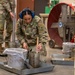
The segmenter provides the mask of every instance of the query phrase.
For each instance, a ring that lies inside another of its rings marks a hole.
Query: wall
[[[41,0],[43,1],[39,0],[34,0],[34,10],[36,15],[39,15],[39,13],[45,13],[45,6],[49,5],[48,4],[48,0]]]
[[[32,10],[34,10],[34,1],[32,0],[17,0],[17,17],[18,19],[18,15],[20,11],[27,7],[28,7]]]
[[[59,0],[59,2],[63,2],[70,3],[70,4],[74,2],[75,2],[75,0]]]

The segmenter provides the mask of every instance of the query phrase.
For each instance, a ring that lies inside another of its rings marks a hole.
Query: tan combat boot
[[[0,53],[4,52],[3,51],[2,44],[0,44]]]

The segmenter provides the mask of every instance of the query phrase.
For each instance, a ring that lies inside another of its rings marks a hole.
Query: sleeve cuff
[[[22,44],[26,41],[24,40],[25,39],[21,40],[21,44]]]

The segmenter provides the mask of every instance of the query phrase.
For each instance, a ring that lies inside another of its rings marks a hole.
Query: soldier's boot
[[[3,51],[2,44],[0,44],[0,53],[4,52]]]
[[[3,49],[2,44],[0,44],[0,56],[5,57],[8,55],[6,54],[2,53],[4,52],[4,47]]]
[[[9,48],[9,43],[7,42],[5,42],[5,48]]]

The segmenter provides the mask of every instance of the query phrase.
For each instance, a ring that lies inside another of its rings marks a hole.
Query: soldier
[[[7,12],[9,12],[9,14],[11,17],[14,17],[14,14],[13,14],[9,3],[8,0],[0,0],[0,53],[2,51],[2,45],[4,41],[4,39],[3,39],[4,24],[5,24],[5,20],[6,20],[6,27],[9,31],[10,35],[12,31],[10,30],[11,29],[11,26],[10,23],[7,23],[10,22],[10,20],[9,21],[7,21],[7,17],[9,17],[7,16],[8,13]],[[9,36],[8,33],[7,34],[6,36]],[[8,37],[5,37],[5,39]],[[11,19],[11,20],[13,20]],[[8,31],[7,31],[8,32]]]
[[[6,14],[7,12],[6,17],[6,26],[7,24],[6,28],[7,34],[5,38],[5,48],[8,48],[9,47],[9,43],[10,39],[13,29],[13,20],[14,14],[12,12],[13,16],[10,16],[10,11],[9,13],[6,9]],[[15,0],[7,0],[10,6],[11,11],[14,12],[15,6]]]
[[[21,11],[19,15],[20,19],[18,19],[17,24],[17,30],[16,34],[17,32],[17,37],[20,43],[22,48],[29,50],[32,50],[30,49],[35,50],[36,50],[40,52],[40,54],[45,55],[47,54],[46,50],[45,45],[47,41],[47,36],[48,36],[45,26],[42,22],[40,18],[41,17],[35,16],[35,15],[33,11],[32,11],[28,8],[24,9],[23,11]],[[37,41],[37,36],[39,38],[38,43],[37,47],[36,45]]]

